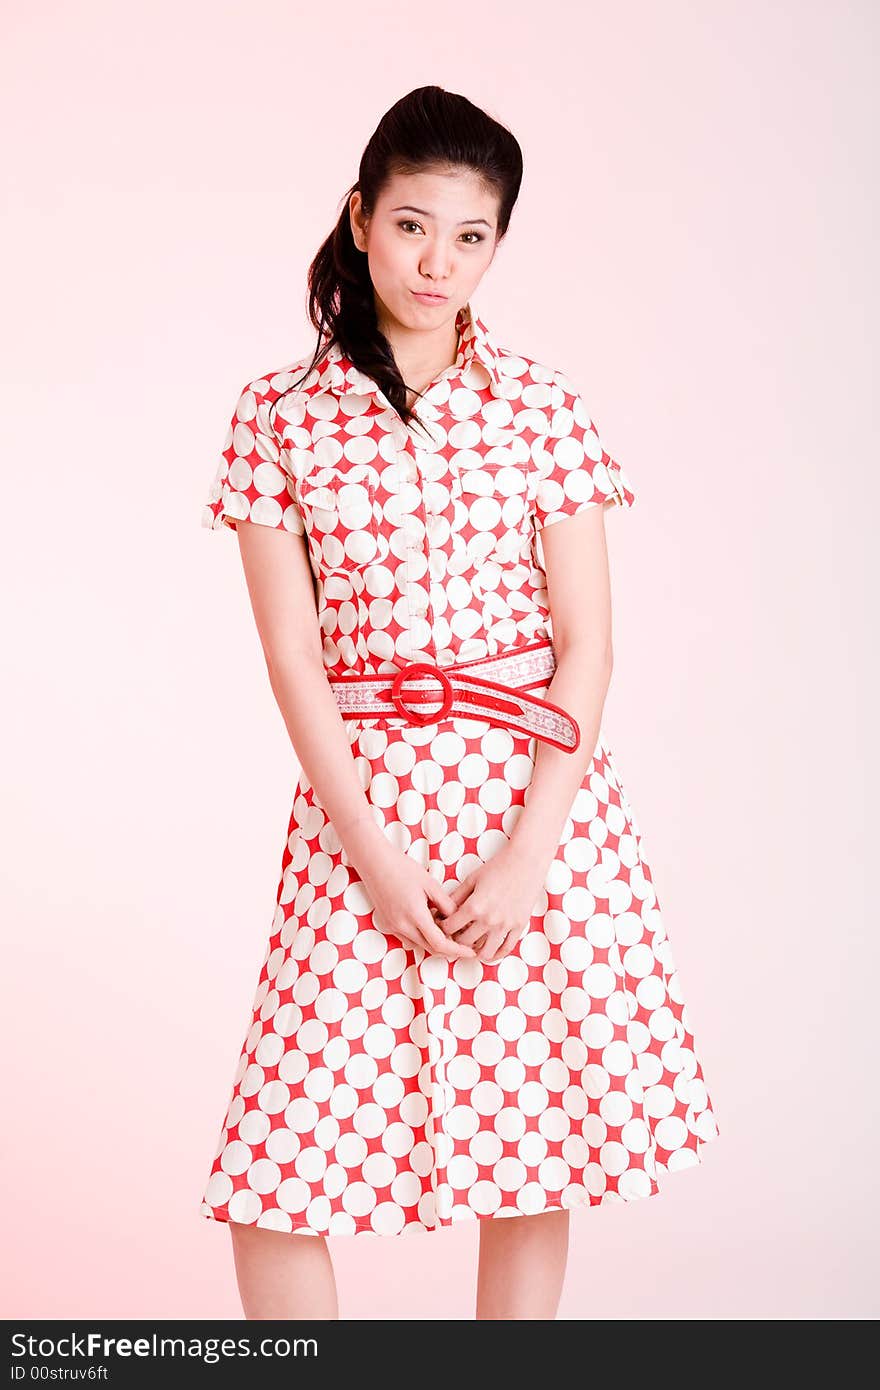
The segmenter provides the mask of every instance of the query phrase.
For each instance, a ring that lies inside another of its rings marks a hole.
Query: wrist
[[[378,845],[387,843],[381,829],[370,812],[364,812],[344,823],[342,827],[336,827],[338,837],[348,857],[352,859],[367,852],[374,852]]]
[[[516,855],[536,864],[548,864],[554,859],[559,843],[559,837],[552,834],[546,819],[541,823],[535,822],[524,812],[516,823],[510,836],[510,846]]]

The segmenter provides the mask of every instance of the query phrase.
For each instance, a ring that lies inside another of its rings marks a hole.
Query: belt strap
[[[450,716],[481,719],[540,739],[571,753],[577,749],[581,738],[578,723],[567,711],[545,699],[528,693],[527,687],[547,684],[556,667],[555,652],[548,638],[502,654],[444,667],[428,663],[409,662],[391,675],[337,677],[329,681],[343,718],[400,717],[415,725],[433,724]]]

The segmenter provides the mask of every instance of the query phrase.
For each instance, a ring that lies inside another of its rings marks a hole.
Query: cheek
[[[478,260],[480,264],[480,268],[479,272],[480,276],[485,273],[494,258],[496,245],[490,238],[477,249],[477,255],[474,256],[474,260]]]
[[[402,274],[408,270],[414,259],[413,249],[408,243],[393,235],[379,232],[370,239],[368,257],[370,275],[374,285],[381,294],[383,286],[390,288],[396,285]]]
[[[495,245],[490,237],[478,246],[467,248],[467,253],[461,256],[458,268],[465,300],[475,290],[479,282],[488,269],[494,257],[495,251]]]

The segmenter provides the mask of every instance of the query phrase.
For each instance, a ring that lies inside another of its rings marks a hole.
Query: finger
[[[387,935],[396,938],[404,945],[429,953],[446,953],[446,949],[449,944],[449,939],[435,929],[436,941],[429,942],[425,938],[427,934],[420,931],[420,926],[407,924],[406,926],[401,924],[393,928],[384,926],[377,922],[377,926]],[[438,949],[442,946],[443,950]]]
[[[435,879],[429,875],[429,882],[427,888],[427,895],[430,901],[435,904],[441,913],[445,916],[451,915],[458,908],[461,898],[470,889],[467,880],[462,884],[457,884],[452,890],[448,891]]]
[[[447,937],[453,937],[466,925],[470,918],[461,918],[457,910],[449,916],[438,915],[435,920],[437,926]]]
[[[399,928],[393,931],[389,929],[385,934],[396,938],[404,945],[428,954],[434,954],[443,955],[449,958],[471,957],[475,954],[467,949],[456,949],[457,943],[446,937],[441,933],[435,939],[434,935],[427,932],[423,933],[416,930],[410,933]]]
[[[379,928],[386,935],[399,940],[402,945],[416,948],[422,950],[426,949],[425,944],[418,933],[409,933],[400,928],[394,929],[390,929]]]
[[[517,927],[508,930],[499,934],[497,939],[493,955],[496,959],[508,954],[515,946],[525,929],[524,927]]]
[[[472,957],[476,954],[469,945],[458,943],[442,931],[429,917],[424,924],[419,923],[419,931],[433,953],[445,956],[449,958]]]
[[[477,921],[467,920],[464,925],[457,933],[453,932],[454,939],[475,948],[478,941],[486,936],[486,929],[484,925]]]
[[[479,949],[477,953],[480,959],[486,963],[493,964],[497,959],[501,959],[505,953],[502,947],[507,935],[506,932],[493,931],[487,933],[484,946]]]
[[[437,911],[434,918],[438,925],[448,934],[453,934],[469,923],[473,918],[473,905],[470,900],[470,894],[472,890],[469,889],[466,899],[459,903],[453,903],[452,910],[448,912]]]
[[[477,921],[475,908],[469,901],[464,903],[449,917],[442,917],[437,919],[438,926],[448,935],[459,941],[463,939],[463,933],[469,931],[485,932],[486,928]],[[468,944],[472,944],[471,938],[466,937]]]
[[[451,938],[443,936],[437,943],[433,945],[433,938],[429,939],[426,936],[426,948],[430,954],[434,954],[451,960],[464,959],[476,959],[476,953],[469,947],[461,946]]]
[[[455,897],[462,891],[462,884],[458,883],[452,885],[452,888],[447,888],[435,878],[428,874],[428,898],[442,912],[453,912],[459,905],[459,897]]]
[[[526,931],[530,923],[526,922],[508,931],[502,938],[492,955],[491,961],[487,959],[487,963],[494,963],[510,954]]]

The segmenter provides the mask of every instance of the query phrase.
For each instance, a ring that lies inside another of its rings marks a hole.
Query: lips
[[[414,296],[425,300],[431,302],[441,303],[446,302],[447,296],[438,295],[428,292],[412,291]]]

